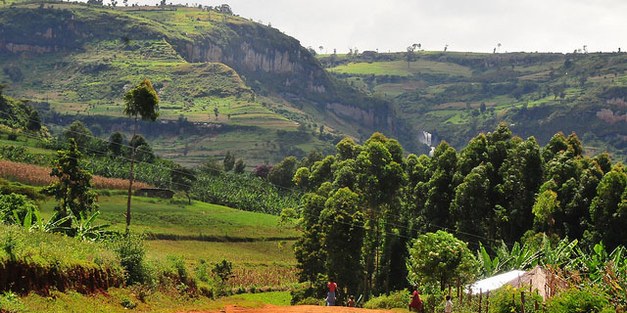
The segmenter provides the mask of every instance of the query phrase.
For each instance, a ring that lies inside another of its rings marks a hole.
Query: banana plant
[[[577,239],[570,241],[566,238],[562,239],[554,246],[545,234],[542,241],[542,253],[541,264],[546,266],[549,265],[561,268],[571,268],[576,261],[575,255],[577,252],[578,243]]]
[[[30,231],[57,232],[65,231],[69,229],[69,228],[61,226],[73,217],[67,216],[62,218],[58,218],[58,212],[55,212],[47,221],[42,218],[39,210],[35,209],[29,208],[23,218],[20,217],[18,210],[13,210],[13,217],[17,224]]]
[[[491,257],[482,243],[479,243],[479,248],[477,251],[477,258],[480,265],[480,275],[483,277],[489,277],[497,274],[501,272],[501,268],[502,264],[498,256]]]
[[[100,211],[95,211],[88,215],[82,212],[81,213],[78,219],[74,216],[72,216],[75,226],[73,230],[75,233],[75,237],[80,239],[84,241],[98,241],[109,232],[105,230],[111,225],[107,224],[94,225],[95,219],[100,215]]]

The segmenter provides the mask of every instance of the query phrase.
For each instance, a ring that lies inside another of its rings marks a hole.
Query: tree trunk
[[[126,232],[128,235],[131,219],[131,207],[132,191],[132,187],[134,179],[134,170],[135,156],[136,150],[134,146],[129,142],[131,149],[131,159],[129,179],[129,184],[127,201],[126,222]],[[137,126],[137,116],[135,116],[133,131],[133,135],[130,140],[132,141],[136,134]]]

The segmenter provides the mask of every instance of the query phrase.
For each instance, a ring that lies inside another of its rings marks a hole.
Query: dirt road
[[[386,310],[374,310],[355,308],[343,307],[337,306],[333,307],[315,306],[306,305],[296,306],[271,306],[269,305],[261,308],[246,308],[234,306],[228,306],[221,310],[215,311],[208,311],[188,312],[191,313],[392,313],[392,311]]]

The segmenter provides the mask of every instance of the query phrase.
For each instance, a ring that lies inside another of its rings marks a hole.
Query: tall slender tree
[[[138,119],[153,121],[155,121],[159,114],[159,106],[158,108],[159,99],[158,95],[149,79],[145,79],[135,87],[129,90],[124,97],[124,114],[134,119],[133,128],[133,136],[134,138],[137,132]],[[136,151],[135,147],[131,146],[131,158],[127,204],[126,221],[126,232],[128,233],[131,220],[131,210],[132,188],[134,177],[134,167]]]

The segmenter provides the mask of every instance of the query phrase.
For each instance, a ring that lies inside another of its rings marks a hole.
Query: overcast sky
[[[589,52],[627,50],[627,0],[382,0],[378,1],[364,0],[197,0],[172,0],[172,2],[209,5],[229,4],[235,14],[268,24],[299,40],[304,47],[310,46],[316,49],[322,45],[327,52],[337,49],[338,53],[347,52],[349,48],[356,48],[360,51],[368,50],[389,51],[403,51],[411,44],[420,43],[425,50],[442,50],[447,43],[450,51],[490,52],[501,42],[500,51],[553,52],[571,52],[586,45]],[[140,0],[152,4],[159,1]]]

